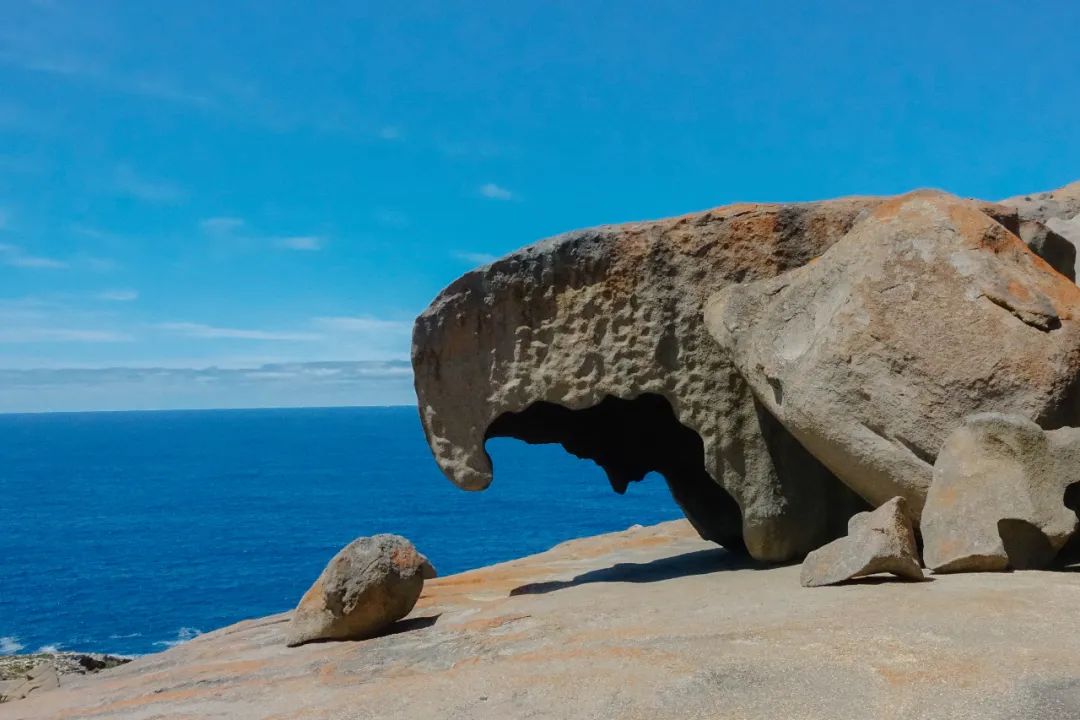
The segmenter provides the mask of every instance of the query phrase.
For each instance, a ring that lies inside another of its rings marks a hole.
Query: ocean
[[[0,654],[52,649],[134,654],[155,652],[232,622],[291,609],[337,550],[358,536],[390,531],[410,538],[444,575],[542,551],[563,540],[681,517],[661,478],[652,474],[620,496],[613,493],[600,469],[553,446],[531,446],[504,438],[487,443],[497,471],[490,489],[477,494],[458,490],[439,472],[426,445],[415,407],[0,415]]]

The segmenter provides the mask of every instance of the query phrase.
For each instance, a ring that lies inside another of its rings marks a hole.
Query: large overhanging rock
[[[1077,529],[1077,514],[1065,504],[1070,486],[1080,485],[1080,428],[1062,428],[1047,432],[1026,418],[987,412],[970,417],[948,437],[935,463],[933,479],[922,518],[925,564],[936,572],[995,571],[1046,567]]]
[[[480,491],[492,481],[492,466],[483,444],[491,436],[514,436],[530,442],[556,442],[604,467],[617,492],[652,470],[665,475],[674,496],[702,536],[732,546],[742,541],[753,556],[768,561],[798,557],[844,532],[847,518],[864,506],[756,403],[745,383],[705,331],[701,314],[707,294],[734,283],[774,277],[818,257],[881,199],[857,198],[797,205],[737,205],[678,218],[575,232],[544,241],[469,273],[448,286],[416,320],[413,338],[413,361],[420,414],[435,460],[459,487]]]
[[[878,206],[815,262],[778,277],[725,288],[710,301],[705,322],[765,407],[818,459],[874,506],[901,495],[917,518],[931,480],[932,465],[945,438],[970,413],[992,411],[1017,413],[1047,428],[1078,424],[1077,379],[1080,363],[1080,289],[1031,252],[1017,236],[972,203],[941,193],[924,191],[895,198]]]

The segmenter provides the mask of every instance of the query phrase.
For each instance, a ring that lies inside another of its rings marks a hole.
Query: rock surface
[[[1080,272],[1080,254],[1076,251],[1080,243],[1080,180],[1057,190],[1018,196],[1001,201],[1002,205],[1016,209],[1020,220],[1020,236],[1032,249],[1065,275],[1075,280]]]
[[[936,572],[964,572],[1047,567],[1077,528],[1077,514],[1065,505],[1067,487],[1080,481],[1080,428],[1064,428],[1047,432],[1026,418],[991,413],[971,416],[948,437],[937,460],[921,524],[926,565]]]
[[[924,580],[913,529],[902,497],[896,497],[870,512],[859,513],[851,518],[847,536],[836,540],[810,553],[802,564],[800,582],[805,588],[836,584],[855,578],[882,573],[888,573],[911,580]]]
[[[709,302],[705,323],[768,411],[832,472],[874,506],[900,494],[916,519],[921,511],[932,476],[932,464],[945,438],[968,414],[990,411],[1017,413],[1049,427],[1078,424],[1077,382],[1080,368],[1080,289],[1031,252],[1018,237],[972,203],[940,192],[920,191],[883,202],[815,262],[772,279],[725,288]]]
[[[430,581],[403,631],[369,640],[284,647],[289,614],[240,623],[113,670],[64,682],[60,688],[0,707],[2,720],[221,720],[503,720],[507,718],[663,720],[730,719],[1051,720],[1080,716],[1080,639],[1072,623],[1080,587],[1080,573],[951,574],[923,583],[870,583],[799,591],[797,565],[761,569],[699,538],[684,521],[574,541],[537,556]]]
[[[59,687],[59,678],[55,667],[47,663],[43,663],[32,668],[22,676],[0,681],[0,702],[11,702],[27,698],[34,692],[49,690]]]
[[[756,402],[733,366],[716,349],[700,320],[707,294],[732,283],[772,277],[817,258],[881,199],[855,198],[819,203],[784,205],[735,205],[673,219],[596,228],[548,239],[463,276],[445,289],[415,321],[412,355],[421,417],[435,460],[459,487],[480,491],[492,481],[492,465],[483,445],[490,436],[512,436],[531,442],[561,442],[571,452],[601,464],[617,492],[652,470],[665,476],[673,495],[702,536],[735,548],[744,544],[754,558],[770,560],[792,559],[843,533],[848,517],[866,506],[808,454]]]
[[[54,688],[60,684],[60,678],[65,676],[90,674],[130,662],[131,658],[95,653],[53,652],[36,653],[0,656],[0,703],[25,698],[31,693]]]
[[[435,570],[424,556],[406,539],[396,535],[382,534],[357,539],[337,553],[302,599],[292,616],[287,638],[287,645],[295,646],[316,640],[360,639],[370,637],[384,631],[411,611],[420,596],[425,580],[435,577]]]

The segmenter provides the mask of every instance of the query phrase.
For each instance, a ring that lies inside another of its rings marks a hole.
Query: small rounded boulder
[[[429,561],[404,537],[388,534],[356,539],[337,553],[301,600],[294,613],[287,633],[287,645],[293,647],[316,640],[352,640],[369,638],[380,633],[412,610],[421,593],[425,579],[435,578],[436,573]]]

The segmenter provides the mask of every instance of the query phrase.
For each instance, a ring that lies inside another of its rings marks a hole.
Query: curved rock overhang
[[[956,209],[953,217],[918,230],[919,238],[895,237],[929,248],[947,245],[954,233],[981,235],[1024,256],[1017,210],[931,191],[892,198],[854,198],[794,205],[736,205],[678,218],[579,231],[543,241],[469,273],[448,286],[416,320],[413,338],[413,361],[419,409],[429,443],[440,468],[460,487],[479,491],[492,481],[492,466],[483,444],[493,434],[560,443],[606,468],[616,487],[652,468],[664,474],[677,500],[703,536],[736,545],[735,526],[752,557],[773,562],[796,558],[842,533],[845,519],[868,503],[879,504],[899,487],[916,515],[925,496],[925,477],[939,446],[939,427],[922,434],[905,429],[879,439],[886,449],[861,464],[847,462],[847,436],[824,415],[816,420],[822,432],[807,434],[773,386],[759,384],[762,368],[747,366],[737,346],[710,338],[702,312],[710,294],[776,281],[777,287],[811,269],[818,258],[831,267],[834,244],[873,225],[891,222],[898,209],[929,204]],[[595,429],[596,417],[634,436],[618,414],[667,437],[648,449],[617,442],[617,434]],[[701,440],[700,464],[665,456],[697,452],[695,443],[670,422]],[[962,418],[963,397],[943,410],[941,423]],[[905,459],[899,471],[874,465],[878,457]],[[721,492],[704,491],[707,477]],[[826,294],[839,299],[846,284]],[[801,387],[797,377],[782,392]]]
[[[644,394],[631,400],[607,396],[597,405],[581,410],[572,410],[554,403],[538,401],[519,412],[504,412],[489,426],[486,437],[512,437],[531,444],[558,444],[575,456],[593,461],[603,469],[614,491],[622,495],[631,482],[641,481],[649,473],[656,472],[664,478],[673,497],[700,535],[731,549],[743,549],[740,510],[734,499],[714,481],[705,469],[703,441],[697,433],[678,422],[669,402],[658,394]]]
[[[784,205],[737,205],[673,219],[580,231],[543,241],[469,273],[448,286],[416,320],[412,352],[419,409],[429,444],[440,467],[459,487],[480,491],[492,481],[492,467],[483,442],[493,433],[512,434],[502,416],[526,413],[537,402],[583,412],[614,398],[628,401],[650,395],[663,398],[676,422],[701,439],[703,472],[723,491],[680,502],[706,536],[731,538],[726,528],[735,522],[730,500],[739,508],[739,531],[750,554],[761,560],[780,561],[798,557],[842,532],[844,520],[864,504],[799,446],[760,406],[741,377],[706,332],[702,320],[704,300],[717,289],[733,283],[770,277],[803,265],[820,255],[881,199],[855,198],[819,203]],[[602,457],[593,459],[610,471],[627,463]],[[692,486],[676,479],[673,492]],[[568,447],[576,444],[574,433],[565,432]]]

